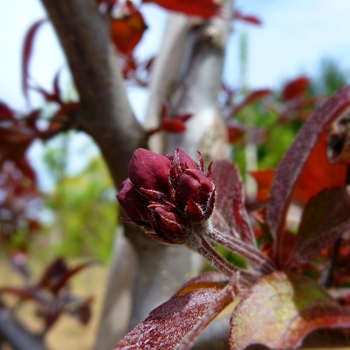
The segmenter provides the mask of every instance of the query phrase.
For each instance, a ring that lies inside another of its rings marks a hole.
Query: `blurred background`
[[[350,66],[350,46],[348,38],[350,31],[350,2],[346,0],[283,0],[237,0],[234,7],[244,14],[255,16],[261,23],[253,23],[238,20],[233,23],[226,56],[223,80],[227,89],[237,92],[238,103],[250,91],[265,89],[271,90],[274,100],[249,106],[235,116],[235,137],[231,140],[235,147],[234,157],[242,171],[274,167],[290,144],[309,110],[298,110],[298,116],[281,118],[281,107],[277,102],[289,102],[284,93],[288,83],[301,77],[308,83],[302,89],[306,99],[317,96],[326,96],[349,82]],[[63,349],[90,349],[94,337],[107,269],[110,262],[116,222],[115,215],[116,200],[114,188],[96,146],[85,134],[72,131],[58,135],[46,142],[35,140],[25,154],[37,175],[39,195],[27,199],[30,209],[26,208],[26,216],[32,226],[37,225],[33,241],[42,248],[35,251],[35,258],[31,258],[31,269],[34,276],[40,276],[54,255],[69,258],[75,265],[87,260],[97,260],[101,263],[81,273],[72,283],[81,295],[94,295],[92,318],[88,332],[84,331],[81,325],[70,320],[59,321],[55,331],[49,334],[49,343],[53,349],[63,348],[60,339],[67,339]],[[25,114],[34,108],[43,108],[49,116],[53,109],[40,93],[30,90],[28,100],[23,94],[21,84],[21,65],[24,38],[30,27],[37,20],[47,18],[44,9],[39,0],[0,1],[0,45],[2,53],[0,57],[0,100],[19,114]],[[60,71],[59,87],[65,100],[76,101],[77,96],[63,53],[50,23],[44,23],[38,32],[33,44],[33,53],[29,67],[31,79],[37,86],[50,91],[54,77]],[[142,4],[141,9],[148,27],[134,53],[138,60],[147,60],[159,52],[168,12],[153,4]],[[147,88],[130,84],[127,88],[131,104],[138,119],[142,120],[145,112],[149,95]],[[1,250],[0,271],[0,285],[19,285],[21,278],[11,272],[11,267],[8,263],[8,248]],[[31,246],[26,243],[31,232],[23,224],[21,234],[10,240],[11,254],[20,252],[24,254],[31,250]],[[252,148],[256,158],[251,162],[247,161],[247,142],[241,142],[247,128],[256,131],[247,138],[261,135],[261,142]],[[30,314],[30,310],[24,309],[24,314]],[[236,135],[240,129],[243,135]],[[0,188],[0,202],[3,195]],[[220,96],[224,101],[228,96]]]

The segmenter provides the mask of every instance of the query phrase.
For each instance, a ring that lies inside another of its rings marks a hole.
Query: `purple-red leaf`
[[[220,7],[216,1],[212,0],[194,0],[190,1],[186,0],[143,0],[142,3],[148,3],[152,2],[168,10],[173,11],[181,12],[187,15],[192,16],[198,16],[209,19],[210,18],[217,15],[223,15],[222,11]]]
[[[146,346],[150,349],[173,349],[177,346],[180,346],[181,350],[189,349],[201,330],[208,324],[233,300],[234,285],[235,277],[225,288],[222,283],[214,282],[210,282],[210,278],[205,282],[205,286],[203,289],[203,281],[196,284],[188,284],[169,300],[151,312],[149,316],[141,323],[124,337],[114,350],[125,349],[139,349]]]
[[[15,115],[15,112],[9,107],[4,103],[0,102],[0,120],[3,119],[13,119]]]
[[[305,123],[294,142],[287,152],[277,168],[271,191],[270,199],[268,204],[267,219],[271,232],[275,239],[276,243],[276,251],[279,255],[280,244],[284,226],[286,214],[294,189],[313,150],[323,133],[330,124],[343,113],[345,114],[350,104],[350,86],[341,89],[333,95],[321,106],[315,111]]]
[[[236,10],[234,13],[234,19],[249,23],[250,24],[260,26],[262,25],[262,22],[258,17],[250,15],[244,15],[239,11]]]
[[[293,254],[293,259],[297,260],[300,262],[306,262],[321,250],[341,236],[345,231],[350,230],[350,199],[348,194],[346,188],[339,188],[337,189],[325,190],[314,198],[310,200],[305,209],[303,215],[299,228],[297,238],[297,244]]]
[[[45,22],[46,22],[46,19],[42,19],[37,21],[29,28],[29,29],[25,37],[23,48],[22,59],[22,89],[25,96],[28,97],[28,88],[29,86],[28,82],[29,76],[29,65],[32,54],[33,44],[35,36],[40,26]]]
[[[213,216],[213,224],[219,231],[223,229],[228,233],[232,234],[232,230],[239,233],[240,237],[243,241],[251,243],[254,242],[254,236],[250,226],[248,216],[244,205],[245,201],[242,181],[238,170],[232,162],[225,160],[214,161],[212,167],[212,178],[216,188],[216,209]]]
[[[231,319],[230,350],[242,350],[252,344],[262,344],[273,349],[295,349],[300,345],[306,335],[315,330],[323,328],[350,328],[350,311],[337,303],[329,296],[325,290],[314,281],[308,278],[290,273],[276,272],[260,279],[241,300],[234,310]]]
[[[235,227],[235,222],[233,214],[233,202],[237,184],[241,183],[241,179],[238,170],[234,164],[227,160],[219,160],[212,163],[212,178],[216,188],[216,204],[213,219],[214,226],[219,230],[224,230],[229,233],[231,227]]]
[[[282,92],[282,98],[284,101],[288,101],[302,96],[306,91],[310,83],[309,79],[304,76],[302,76],[298,78],[293,80],[286,84]]]
[[[160,127],[161,130],[172,133],[181,133],[185,131],[186,129],[185,123],[177,119],[164,119],[161,124]]]

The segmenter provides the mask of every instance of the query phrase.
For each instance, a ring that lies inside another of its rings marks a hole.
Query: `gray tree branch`
[[[80,97],[81,110],[77,121],[84,131],[91,135],[98,145],[107,164],[117,188],[118,189],[127,176],[128,163],[134,150],[138,147],[146,145],[146,136],[144,131],[135,119],[129,103],[123,83],[123,79],[118,65],[114,48],[111,41],[106,19],[103,15],[98,12],[95,0],[72,0],[68,1],[42,0],[48,14],[58,36],[64,51]]]
[[[5,305],[0,300],[0,343],[1,345],[1,340],[5,340],[15,350],[48,350],[44,343],[42,339],[34,335],[15,319],[11,312],[7,309]]]

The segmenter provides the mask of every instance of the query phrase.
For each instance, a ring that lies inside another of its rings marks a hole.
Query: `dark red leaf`
[[[346,113],[350,103],[350,87],[344,87],[333,95],[321,106],[314,112],[306,122],[293,143],[278,166],[272,187],[270,199],[268,204],[267,219],[273,236],[276,242],[276,248],[277,254],[279,249],[280,241],[284,226],[286,213],[296,185],[311,154],[323,134],[325,129],[337,118],[343,113]]]
[[[173,11],[185,13],[186,15],[193,16],[199,16],[205,18],[210,18],[217,15],[223,15],[219,5],[212,0],[194,0],[190,1],[186,0],[143,0],[142,3],[148,3],[152,2],[157,4],[162,7],[168,10]]]
[[[32,129],[22,126],[21,127],[15,126],[11,126],[7,127],[0,127],[0,144],[5,142],[7,143],[11,142],[12,143],[19,143],[28,142],[32,140],[35,136],[35,134]]]
[[[296,349],[310,332],[323,328],[350,328],[350,310],[341,306],[330,297],[325,290],[314,281],[308,278],[290,273],[276,272],[260,279],[248,292],[234,309],[231,319],[231,329],[229,342],[231,350],[242,350],[252,344],[262,344],[272,349]]]
[[[185,122],[189,120],[193,115],[193,113],[185,113],[187,114],[183,114],[175,116],[174,118],[179,120],[183,122]]]
[[[186,129],[186,128],[185,124],[181,121],[177,119],[164,119],[161,124],[160,129],[171,133],[181,133],[185,131]]]
[[[70,279],[76,274],[87,267],[93,265],[91,264],[96,264],[96,261],[92,261],[85,263],[79,265],[74,268],[68,268],[67,264],[62,258],[58,258],[50,264],[44,273],[38,284],[38,288],[45,288],[52,292],[53,294],[57,294],[62,288],[66,287]]]
[[[249,23],[254,25],[261,26],[262,24],[262,22],[258,17],[250,15],[244,15],[239,11],[236,10],[234,13],[234,19]]]
[[[233,207],[234,195],[236,191],[236,186],[242,182],[241,178],[237,168],[232,162],[225,160],[219,160],[212,163],[212,178],[216,188],[216,202],[213,220],[214,226],[220,231],[224,230],[231,235],[230,228],[236,227],[233,212]]]
[[[227,127],[228,133],[228,137],[229,143],[234,144],[239,142],[242,141],[246,133],[246,131],[243,127],[233,126],[229,126]]]
[[[245,208],[245,199],[243,185],[239,172],[235,165],[232,162],[225,160],[214,161],[212,167],[212,175],[213,181],[216,187],[216,210],[214,211],[213,222],[214,226],[219,230],[223,230],[230,234],[237,232],[242,240],[250,243],[255,242],[254,234],[249,223],[248,215]]]
[[[81,324],[86,325],[88,324],[91,319],[92,314],[91,305],[93,301],[94,297],[90,297],[84,301],[76,303],[73,307],[70,307],[68,311],[71,316],[78,320]]]
[[[46,22],[46,19],[42,19],[35,22],[29,29],[25,37],[23,48],[22,59],[22,91],[27,98],[28,94],[28,90],[29,84],[28,85],[29,75],[29,65],[32,54],[33,44],[36,35],[38,30],[42,24]]]
[[[123,8],[124,14],[121,18],[117,18],[112,20],[110,29],[111,33],[111,37],[113,42],[117,48],[119,52],[126,55],[131,53],[139,42],[143,36],[143,32],[148,28],[144,20],[143,16],[132,3],[131,1],[127,1]]]
[[[297,237],[297,244],[293,255],[293,259],[299,262],[306,262],[321,251],[321,250],[341,236],[345,232],[350,230],[350,199],[346,188],[340,188],[323,191],[309,202],[304,210]]]
[[[282,100],[287,101],[303,96],[309,86],[310,82],[308,78],[304,76],[302,76],[286,84],[282,92]]]
[[[257,183],[258,186],[257,199],[259,202],[264,202],[268,200],[269,198],[272,184],[275,173],[275,169],[266,169],[262,170],[254,171],[249,172],[249,176],[250,175],[254,178]]]
[[[0,120],[3,119],[13,119],[15,115],[15,112],[9,107],[4,103],[0,102]]]
[[[0,288],[0,294],[10,294],[15,296],[22,300],[32,300],[37,302],[41,304],[45,304],[45,302],[38,292],[38,290],[34,288],[23,288],[7,287],[4,287]]]
[[[30,179],[31,180],[33,185],[37,184],[36,183],[36,174],[34,170],[28,161],[24,156],[21,157],[16,159],[16,165],[18,169],[20,169],[24,176]]]
[[[189,349],[193,342],[199,334],[202,329],[209,323],[229,304],[233,301],[235,276],[230,283],[225,287],[220,283],[212,282],[207,282],[205,288],[201,283],[188,286],[181,290],[169,300],[151,312],[147,318],[123,338],[121,342],[113,350],[129,348],[130,349],[138,349],[146,344],[151,349],[173,349],[177,347],[182,350]]]

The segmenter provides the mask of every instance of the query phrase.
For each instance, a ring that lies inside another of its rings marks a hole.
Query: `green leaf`
[[[277,272],[262,278],[252,287],[235,308],[231,318],[231,328],[229,341],[231,350],[241,350],[252,344],[262,344],[273,349],[294,349],[300,346],[305,336],[312,331],[322,328],[350,328],[350,311],[336,303],[327,293],[327,292],[314,281],[305,277],[291,273]]]

